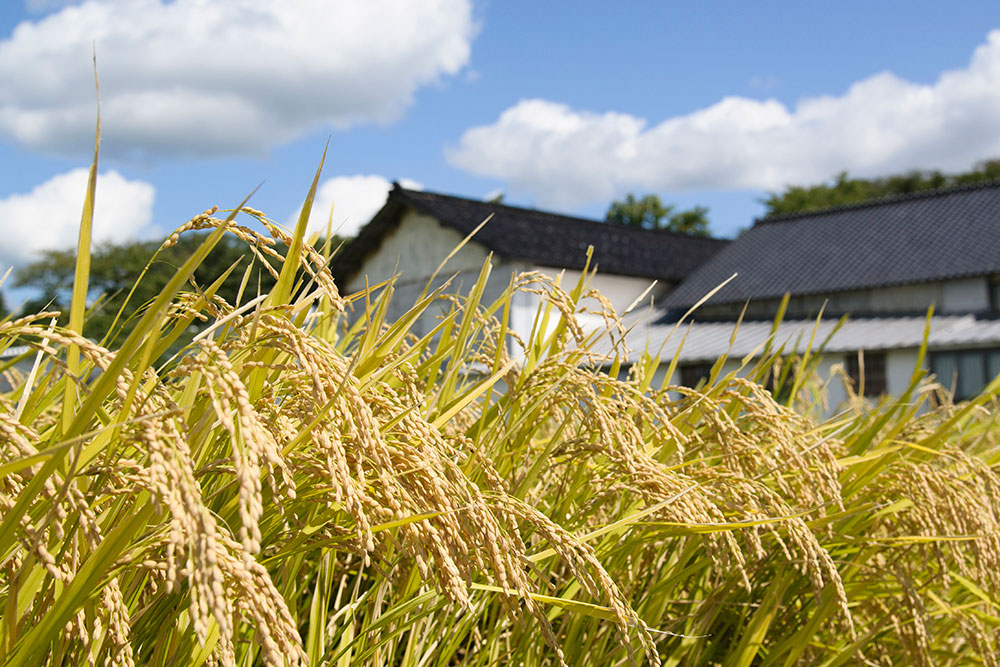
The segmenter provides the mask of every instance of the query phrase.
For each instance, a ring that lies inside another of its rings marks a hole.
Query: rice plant
[[[108,334],[113,350],[82,336],[95,162],[78,251],[80,270],[68,326],[56,326],[49,311],[0,322],[0,348],[29,344],[35,364],[26,376],[7,368],[14,389],[0,396],[0,660],[4,665],[592,665],[997,664],[1000,587],[999,379],[975,400],[957,405],[918,370],[907,393],[817,421],[795,407],[813,400],[810,360],[794,365],[786,406],[756,382],[774,368],[783,351],[769,351],[726,376],[718,363],[708,383],[698,389],[652,385],[655,357],[629,358],[619,346],[624,324],[605,304],[605,328],[587,331],[576,318],[601,298],[587,289],[587,273],[573,286],[532,273],[517,277],[496,302],[483,302],[490,264],[463,295],[430,289],[402,318],[387,321],[392,280],[352,295],[340,295],[327,268],[331,248],[316,248],[304,237],[316,179],[295,230],[290,233],[244,202],[223,216],[210,209],[178,228],[165,245],[194,230],[211,232],[125,335]],[[234,266],[210,284],[189,283],[196,267],[227,233],[248,244],[251,266]],[[509,331],[510,299],[520,289],[544,295],[533,333],[523,341]],[[237,302],[220,299],[217,287],[234,271],[245,272]],[[166,355],[198,317],[212,322],[175,356]],[[259,294],[250,278],[255,267],[273,274],[274,288]],[[441,311],[428,335],[412,335],[413,323]],[[241,224],[247,215],[268,233]]]

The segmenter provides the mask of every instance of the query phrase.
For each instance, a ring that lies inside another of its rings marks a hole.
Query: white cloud
[[[407,108],[418,88],[460,71],[467,63],[475,30],[470,0],[371,0],[333,3],[328,0],[90,0],[35,20],[22,22],[0,46],[0,134],[34,149],[57,152],[80,151],[92,144],[95,107],[91,54],[95,43],[102,86],[105,154],[143,157],[166,155],[212,156],[259,153],[322,126],[342,128],[360,123],[393,121]],[[54,0],[32,0],[41,8]]]
[[[826,179],[843,169],[867,177],[916,168],[966,169],[978,160],[1000,156],[1000,30],[994,30],[974,53],[967,68],[943,73],[933,85],[916,85],[885,71],[856,83],[843,95],[802,99],[791,109],[774,99],[763,101],[729,96],[712,106],[647,127],[646,120],[621,113],[588,113],[544,100],[524,100],[503,112],[495,124],[468,129],[447,156],[451,163],[473,173],[507,180],[515,192],[530,193],[539,204],[568,207],[603,201],[630,190],[689,191],[712,189],[779,189],[788,184],[808,184]]]
[[[383,177],[376,175],[353,175],[334,177],[323,182],[317,190],[308,226],[309,233],[318,232],[325,235],[332,205],[333,211],[332,228],[335,233],[345,237],[354,236],[360,228],[368,222],[386,202],[392,183]],[[405,188],[413,190],[423,190],[421,183],[406,179],[400,179],[400,184]],[[301,207],[288,220],[288,227],[295,227]]]
[[[88,177],[88,169],[79,168],[53,177],[26,193],[10,195],[0,199],[0,233],[5,241],[0,246],[0,266],[20,265],[33,259],[39,250],[76,248]],[[106,241],[120,242],[147,234],[150,230],[155,190],[151,184],[141,181],[127,179],[116,171],[111,170],[98,175],[92,239],[95,244]]]

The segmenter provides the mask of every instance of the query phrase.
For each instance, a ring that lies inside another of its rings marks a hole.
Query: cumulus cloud
[[[542,205],[575,206],[602,201],[630,190],[780,189],[788,184],[806,184],[823,180],[845,169],[856,175],[874,176],[916,168],[965,169],[978,160],[1000,155],[1000,30],[994,30],[973,55],[968,68],[945,72],[932,85],[920,85],[884,71],[856,83],[844,94],[801,99],[792,109],[777,101],[728,97],[709,107],[649,125],[646,120],[623,113],[590,113],[545,100],[524,100],[503,112],[494,124],[469,129],[446,155],[452,164],[479,175],[505,179],[515,191],[529,193]]]
[[[53,177],[26,193],[10,195],[0,199],[0,233],[5,241],[0,247],[0,274],[8,265],[18,266],[34,259],[39,250],[74,248],[77,243],[79,227],[88,178],[88,169],[79,168]],[[119,242],[146,235],[150,231],[155,190],[151,184],[136,180],[129,180],[116,171],[110,170],[98,175],[96,199],[92,237],[94,242]]]
[[[460,71],[467,64],[475,29],[470,0],[372,0],[332,3],[327,0],[171,0],[90,0],[84,4],[67,6],[38,20],[22,22],[0,46],[0,134],[33,149],[61,152],[83,150],[92,143],[95,102],[91,56],[95,43],[102,85],[105,154],[144,157],[167,155],[221,156],[259,153],[322,126],[344,128],[360,123],[393,121],[407,108],[418,88]],[[34,0],[38,8],[54,4],[54,0]]]
[[[308,233],[317,232],[325,234],[332,207],[333,214],[332,228],[335,233],[343,237],[351,237],[377,213],[387,200],[387,196],[392,187],[392,183],[380,175],[355,175],[334,177],[323,182],[317,190],[308,225]],[[405,188],[413,190],[423,190],[421,183],[406,179],[400,179],[400,184]],[[301,207],[288,220],[288,226],[292,227],[296,223]]]

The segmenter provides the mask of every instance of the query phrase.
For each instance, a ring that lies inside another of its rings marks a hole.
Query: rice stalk
[[[392,282],[344,298],[327,269],[331,257],[304,240],[304,226],[290,234],[244,202],[223,219],[211,208],[180,227],[165,243],[194,230],[212,232],[115,350],[84,338],[77,328],[52,326],[52,311],[0,322],[0,346],[28,344],[39,357],[30,377],[0,399],[0,664],[263,664],[487,665],[726,664],[996,664],[1000,559],[997,383],[970,404],[926,404],[939,388],[916,372],[912,393],[824,421],[781,403],[759,383],[784,351],[769,350],[738,373],[723,374],[721,362],[702,387],[652,386],[650,358],[631,360],[618,344],[626,326],[584,277],[570,287],[536,273],[513,276],[500,299],[485,302],[488,264],[466,294],[430,289],[401,319],[387,319]],[[193,269],[225,233],[245,242],[252,261],[279,278],[280,290],[232,304],[217,296],[216,285],[189,284]],[[522,340],[509,330],[510,300],[520,291],[541,300],[533,332]],[[174,359],[156,360],[195,318],[209,326]],[[811,389],[811,357],[784,377],[800,398]],[[414,323],[442,312],[422,338],[410,334]],[[270,238],[236,221],[239,215],[261,224]],[[604,325],[589,329],[580,315],[597,313]],[[76,370],[68,362],[72,348],[81,354]]]

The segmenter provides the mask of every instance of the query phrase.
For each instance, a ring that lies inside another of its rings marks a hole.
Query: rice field
[[[782,360],[780,349],[748,361],[742,372],[714,376],[699,389],[651,385],[655,361],[649,356],[628,359],[614,345],[623,325],[608,309],[603,330],[587,331],[576,319],[592,298],[585,281],[568,286],[535,274],[521,276],[492,304],[482,300],[490,265],[463,295],[429,292],[398,321],[386,321],[391,282],[354,295],[340,295],[327,268],[333,248],[312,246],[304,236],[316,180],[295,230],[288,232],[245,203],[228,212],[206,211],[182,226],[165,243],[199,229],[209,235],[124,337],[82,338],[96,157],[79,244],[77,283],[68,327],[57,327],[46,311],[0,322],[0,349],[28,344],[34,364],[0,400],[0,663],[7,665],[777,665],[996,665],[1000,619],[1000,430],[996,379],[979,398],[957,405],[920,370],[903,396],[853,405],[825,422],[803,415],[815,389],[808,360],[785,365],[791,389],[779,404],[759,381]],[[225,233],[237,236],[250,250],[237,303],[216,296],[219,284],[189,284],[194,269]],[[511,294],[527,288],[546,297],[533,336],[520,340],[507,329]],[[415,321],[443,303],[445,310],[425,337],[410,334]],[[165,356],[197,320],[207,325],[177,356]],[[274,290],[257,294],[254,271],[273,272]]]

